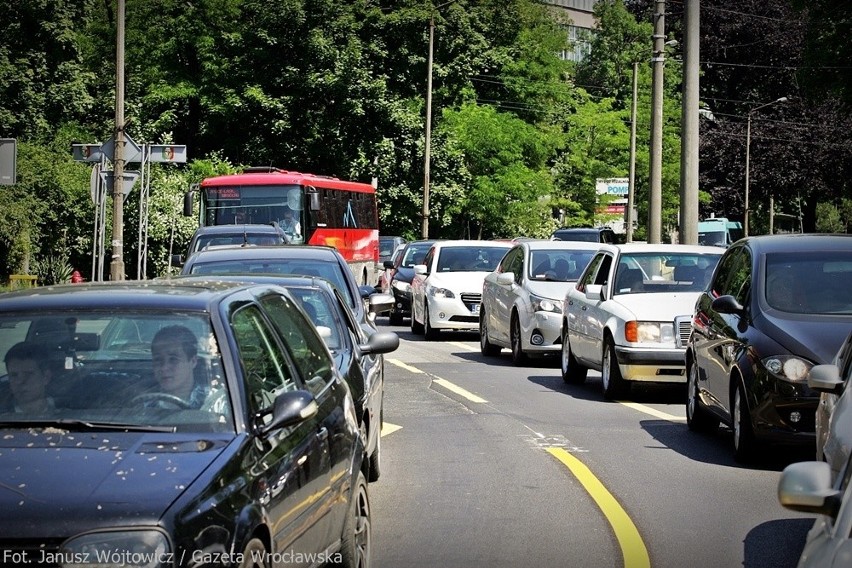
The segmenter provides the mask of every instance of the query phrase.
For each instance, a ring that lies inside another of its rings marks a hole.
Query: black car
[[[289,244],[289,238],[277,224],[242,224],[238,225],[226,225],[206,226],[198,228],[191,238],[185,255],[178,254],[172,255],[170,263],[174,266],[181,267],[189,256],[198,251],[208,247],[274,245]]]
[[[613,230],[609,227],[574,227],[572,228],[563,228],[555,230],[551,236],[551,240],[574,241],[583,241],[616,244],[616,236]]]
[[[383,396],[384,374],[382,355],[395,351],[399,345],[399,336],[393,332],[376,332],[368,335],[359,327],[354,315],[338,291],[325,279],[313,277],[279,277],[252,275],[237,276],[219,276],[215,278],[239,281],[249,280],[256,283],[272,283],[285,287],[298,302],[318,329],[333,357],[341,374],[346,378],[353,396],[365,446],[370,446],[368,481],[377,481],[381,472],[381,425],[383,421]],[[189,279],[198,277],[181,277]]]
[[[686,355],[688,395],[686,410],[688,425],[693,430],[715,429],[721,422],[733,428],[734,453],[737,459],[748,460],[761,445],[815,445],[815,412],[820,396],[807,385],[808,370],[815,365],[831,363],[852,324],[852,235],[775,235],[743,238],[726,250],[715,271],[709,286],[696,303],[692,332]]]
[[[0,543],[5,565],[270,566],[270,559],[314,557],[349,566],[364,566],[370,555],[370,514],[365,456],[350,391],[316,329],[288,291],[280,286],[221,282],[144,281],[64,285],[0,295],[0,456],[0,510]]]
[[[435,240],[419,240],[407,243],[401,253],[394,262],[386,261],[384,267],[390,271],[391,290],[394,296],[394,304],[389,314],[390,322],[393,326],[402,324],[404,318],[411,315],[411,294],[410,287],[414,274],[414,266],[422,262]]]
[[[183,267],[182,274],[196,276],[245,275],[249,277],[295,275],[320,277],[331,282],[344,298],[352,311],[364,337],[368,338],[377,332],[374,319],[376,314],[390,309],[393,300],[390,295],[377,293],[372,286],[358,286],[353,273],[340,253],[332,247],[305,245],[298,246],[241,248],[237,247],[199,251],[192,256]],[[382,408],[384,385],[382,372],[377,380],[363,389],[372,400],[365,401],[358,418],[367,428],[367,451],[372,464],[372,478],[377,480],[380,470],[380,434],[383,416]],[[376,365],[382,370],[384,361],[381,354],[376,354]]]

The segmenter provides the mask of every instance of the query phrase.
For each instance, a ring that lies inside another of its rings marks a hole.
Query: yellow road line
[[[684,421],[686,420],[685,416],[680,416],[669,414],[641,404],[632,402],[618,402],[625,406],[664,420],[673,421]]]
[[[384,422],[381,429],[380,436],[386,436],[398,430],[402,429],[402,426],[397,425],[386,422]]]
[[[412,373],[416,373],[419,374],[424,372],[414,367],[408,365],[399,360],[395,359],[385,358],[385,361],[402,368]]]
[[[487,401],[465,389],[443,379],[434,377],[433,382],[473,402],[480,403],[486,403]]]
[[[479,348],[464,343],[451,341],[446,343],[465,350],[473,352],[478,351],[479,351]]]
[[[581,461],[562,448],[553,447],[546,450],[569,468],[597,504],[612,527],[622,552],[625,568],[650,568],[650,561],[647,549],[635,525],[615,498]]]

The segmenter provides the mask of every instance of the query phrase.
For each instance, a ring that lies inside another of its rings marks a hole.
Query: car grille
[[[692,332],[692,316],[679,316],[675,318],[675,325],[677,336],[676,345],[679,347],[686,347]]]
[[[461,293],[460,297],[462,301],[465,305],[475,304],[479,304],[481,301],[481,294],[477,293]]]

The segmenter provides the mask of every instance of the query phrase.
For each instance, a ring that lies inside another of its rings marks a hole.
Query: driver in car
[[[151,349],[154,375],[164,393],[171,395],[185,402],[189,408],[201,408],[210,391],[209,385],[202,384],[195,381],[195,369],[198,363],[197,348],[197,339],[191,330],[181,325],[173,325],[160,329],[152,340]]]

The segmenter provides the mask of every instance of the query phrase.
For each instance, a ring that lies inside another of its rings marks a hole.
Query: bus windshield
[[[288,185],[236,186],[221,186],[205,188],[202,192],[203,225],[254,224],[264,224],[277,223],[290,237],[302,235],[301,228],[305,223],[303,202],[304,198],[303,189],[297,185]]]

